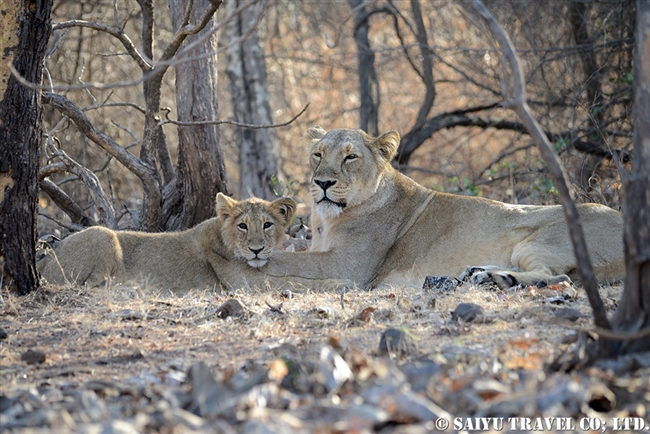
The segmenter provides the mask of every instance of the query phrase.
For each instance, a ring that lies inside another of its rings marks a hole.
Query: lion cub
[[[42,277],[50,283],[61,284],[71,281],[81,285],[97,286],[110,279],[121,282],[145,279],[154,286],[172,290],[200,289],[251,283],[262,284],[265,278],[264,274],[247,266],[258,268],[266,264],[274,249],[283,241],[286,228],[290,225],[296,208],[296,202],[289,198],[281,198],[271,202],[255,198],[237,201],[219,193],[216,198],[217,217],[208,220],[191,229],[180,232],[160,233],[148,233],[132,231],[115,231],[99,226],[89,228],[65,238],[59,246],[38,262],[37,267]]]

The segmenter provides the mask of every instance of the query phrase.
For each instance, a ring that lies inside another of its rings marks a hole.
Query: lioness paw
[[[482,284],[494,284],[501,289],[507,289],[519,285],[520,283],[514,275],[508,271],[495,266],[483,266],[479,267],[475,266],[470,266],[459,276],[459,280],[467,282],[475,286],[478,286]]]

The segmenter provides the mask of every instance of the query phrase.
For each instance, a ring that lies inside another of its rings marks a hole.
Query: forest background
[[[648,92],[650,31],[650,1],[485,1],[512,39],[523,64],[528,102],[565,168],[577,202],[599,202],[624,211],[628,271],[622,298],[621,287],[600,286],[603,325],[591,300],[571,287],[495,291],[464,287],[444,293],[414,287],[320,295],[301,288],[215,293],[207,291],[175,297],[142,285],[109,288],[35,287],[36,273],[27,273],[22,290],[1,292],[0,381],[7,396],[0,419],[16,426],[76,427],[91,423],[113,424],[117,416],[141,427],[198,426],[217,420],[251,433],[250,425],[311,428],[332,425],[339,432],[352,429],[359,420],[355,405],[364,402],[363,426],[377,429],[416,422],[427,432],[446,410],[457,415],[586,416],[647,418],[649,403],[647,354],[593,362],[595,358],[649,349],[648,199]],[[51,29],[48,21],[50,2],[38,2],[41,40],[49,42],[44,61],[43,128],[30,122],[41,113],[36,96],[24,119],[9,116],[15,94],[36,95],[42,91],[25,80],[17,92],[7,92],[0,110],[20,130],[26,123],[42,148],[39,172],[39,232],[60,237],[93,224],[150,231],[181,230],[212,216],[215,194],[222,190],[236,197],[290,195],[304,202],[310,177],[302,135],[308,127],[359,127],[373,134],[396,128],[403,138],[395,166],[429,188],[526,204],[559,203],[559,192],[539,151],[514,113],[502,108],[502,58],[480,27],[453,1],[307,1],[131,0],[123,1],[54,1]],[[19,240],[22,231],[5,229],[22,218],[2,210],[0,232]],[[480,303],[480,320],[457,318],[464,303]],[[640,61],[634,61],[636,119],[632,136],[632,83],[635,36]],[[26,140],[11,139],[0,151],[9,156],[13,144],[33,155]],[[392,354],[386,336],[392,333],[408,342]],[[0,170],[0,185],[13,194],[11,180]],[[397,370],[384,357],[407,359]],[[20,211],[33,215],[33,196]],[[234,304],[242,309],[231,317],[223,309]],[[617,312],[610,327],[604,314]],[[3,207],[19,203],[4,196]],[[635,143],[634,168],[630,165],[633,139]],[[40,67],[25,70],[40,78]],[[8,82],[16,89],[17,71]],[[29,10],[33,2],[16,4]],[[620,173],[612,159],[622,162]]]
[[[138,54],[163,59],[183,18],[193,26],[211,5],[206,1],[194,1],[194,16],[184,18],[182,2],[151,1],[151,19],[136,2],[55,2],[51,17],[55,28],[46,57],[46,72],[55,93],[44,99],[45,131],[49,137],[40,178],[46,194],[40,194],[39,233],[61,233],[96,223],[122,228],[160,230],[188,228],[209,216],[216,191],[225,191],[237,197],[289,195],[305,201],[309,175],[303,132],[311,126],[361,128],[373,134],[396,128],[403,140],[395,166],[425,186],[437,190],[487,197],[511,203],[541,204],[560,203],[548,169],[515,114],[499,107],[502,100],[500,55],[453,1],[319,1],[225,2],[201,34],[187,38],[186,44],[198,39],[198,49],[168,58],[170,67],[161,78],[159,110],[150,124],[147,115],[156,108],[142,83],[143,71],[137,57],[125,50],[124,35],[140,48],[151,23],[151,51]],[[619,210],[620,179],[610,156],[614,150],[626,164],[632,145],[632,58],[635,6],[634,1],[520,1],[498,0],[485,3],[509,34],[522,59],[530,105],[567,170],[579,202],[599,202]],[[62,109],[59,96],[80,109],[84,117],[117,145],[144,162],[142,146],[162,124],[154,158],[163,198],[161,217],[145,224],[141,216],[146,205],[146,185],[132,166],[106,152],[66,109]],[[259,125],[285,123],[308,105],[307,110],[290,124],[276,129],[244,129],[231,124],[182,126],[172,123],[217,120]],[[91,170],[101,188],[75,166],[70,159]],[[207,211],[188,210],[179,196],[203,206]],[[61,206],[66,195],[78,208]],[[208,101],[209,111],[201,111],[199,100]],[[189,147],[179,153],[185,139]]]

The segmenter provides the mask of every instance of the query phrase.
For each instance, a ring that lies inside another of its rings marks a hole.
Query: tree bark
[[[360,103],[359,128],[374,136],[379,136],[378,119],[378,114],[380,102],[380,96],[378,79],[374,65],[375,59],[374,51],[370,48],[369,33],[369,14],[364,6],[356,11],[354,18],[354,37],[357,49],[358,69],[360,96]],[[352,9],[359,7],[362,3],[362,0],[348,0]]]
[[[21,295],[29,293],[38,287],[38,278],[35,266],[36,222],[38,191],[38,175],[42,136],[40,91],[33,90],[21,85],[11,74],[8,64],[13,64],[19,74],[32,83],[41,83],[43,61],[51,31],[50,17],[53,0],[36,0],[31,2],[15,1],[4,1],[0,7],[0,101],[0,178],[0,266],[4,285]]]
[[[258,125],[273,125],[269,96],[267,88],[267,74],[264,53],[256,21],[260,11],[256,6],[241,11],[227,26],[226,39],[229,46],[227,53],[227,66],[234,117],[237,122]],[[279,165],[280,153],[276,129],[249,129],[237,128],[236,137],[239,153],[239,193],[240,199],[256,196],[269,200],[282,193],[273,188],[274,182],[284,178],[280,173]],[[241,6],[244,0],[236,0],[227,3],[227,13],[231,13]]]
[[[623,174],[622,206],[625,219],[624,238],[627,271],[623,296],[612,321],[616,331],[632,332],[650,327],[650,0],[637,0],[636,39],[634,61],[634,131],[633,135],[634,149],[632,174]],[[647,337],[621,342],[616,345],[612,352],[620,354],[650,350],[650,337]]]
[[[227,192],[224,156],[220,144],[219,125],[200,125],[196,126],[179,126],[178,162],[175,180],[166,186],[162,228],[166,230],[178,230],[191,227],[215,215],[214,200],[218,192]],[[176,64],[176,92],[178,116],[178,121],[193,121],[218,119],[217,80],[216,54],[217,50],[217,35],[213,34],[187,55],[198,59]],[[191,2],[187,0],[175,0],[169,2],[173,27],[177,30],[190,23],[197,23],[212,5],[219,2],[204,0],[197,0],[193,2],[191,14],[186,16],[186,9]],[[215,24],[213,19],[196,35],[186,37],[185,44],[189,44],[214,30]]]
[[[582,65],[584,81],[584,86],[586,93],[586,108],[591,114],[590,122],[598,129],[603,122],[604,114],[601,109],[603,101],[601,86],[602,71],[598,65],[594,50],[583,50],[580,54]],[[586,45],[592,42],[588,30],[588,17],[590,6],[583,0],[572,0],[569,5],[569,18],[574,39],[576,45]],[[584,167],[580,170],[579,182],[584,191],[591,191],[590,179],[602,158],[597,155],[590,154],[585,157]],[[596,141],[599,148],[607,149],[600,134]],[[579,142],[575,145],[578,150],[585,145]]]

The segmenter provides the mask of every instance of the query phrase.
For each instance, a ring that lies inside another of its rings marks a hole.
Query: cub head
[[[252,198],[240,201],[235,200],[219,192],[216,199],[217,218],[221,221],[222,237],[226,247],[232,249],[235,257],[243,259],[252,267],[259,268],[266,264],[275,247],[283,241],[285,231],[291,223],[296,209],[296,202],[289,198],[281,198],[271,202],[257,198]]]
[[[312,127],[307,132],[307,137],[312,140],[310,158],[310,165],[312,172],[312,179],[310,193],[314,202],[314,209],[323,217],[335,218],[342,214],[346,208],[363,203],[375,193],[387,169],[391,169],[390,162],[396,154],[400,140],[399,134],[395,131],[391,131],[374,138],[361,130],[347,129],[336,129],[328,132],[319,127]]]

